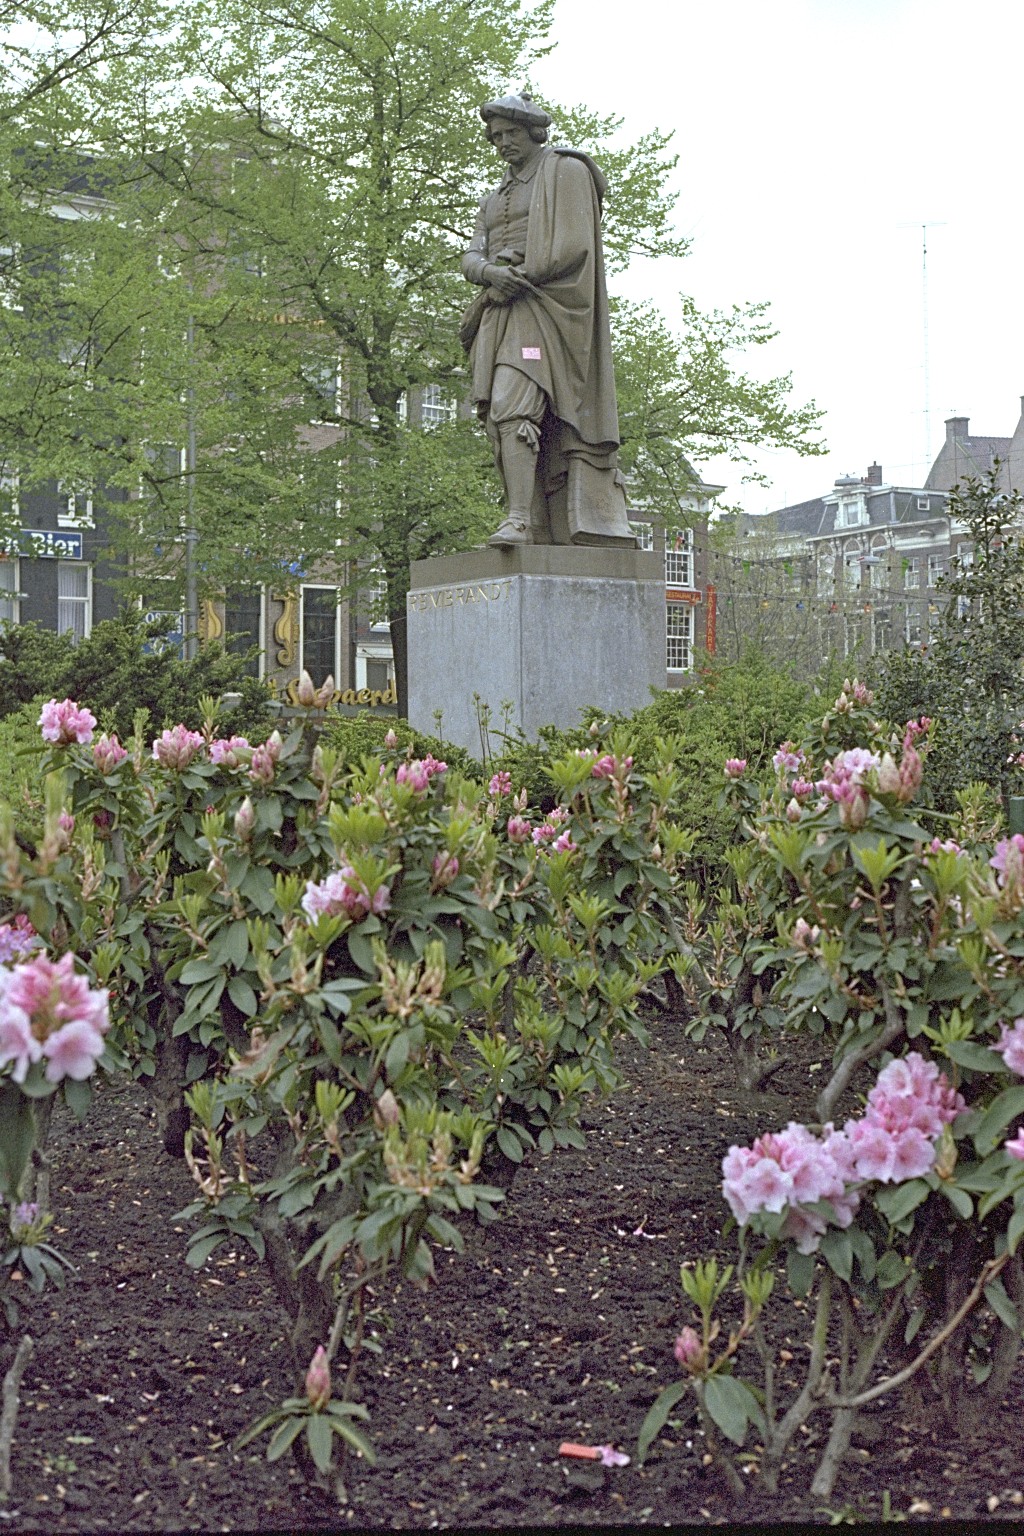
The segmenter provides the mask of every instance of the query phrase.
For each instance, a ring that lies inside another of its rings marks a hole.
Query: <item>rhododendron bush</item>
[[[535,811],[505,771],[480,784],[462,779],[437,757],[400,756],[392,743],[353,773],[316,737],[321,702],[314,693],[296,729],[259,743],[219,730],[210,700],[202,733],[176,725],[153,736],[142,719],[124,745],[70,700],[46,704],[39,723],[49,745],[46,824],[38,847],[27,853],[0,815],[0,891],[9,910],[8,953],[23,957],[30,929],[47,935],[54,955],[19,958],[0,994],[0,1068],[12,1093],[58,1086],[80,1110],[97,1057],[150,1085],[168,1150],[185,1156],[197,1185],[189,1263],[201,1266],[220,1243],[247,1244],[269,1267],[290,1318],[298,1394],[272,1419],[274,1456],[302,1432],[322,1472],[338,1440],[367,1453],[352,1396],[368,1290],[392,1263],[419,1285],[432,1278],[431,1244],[460,1246],[460,1218],[490,1219],[506,1191],[481,1173],[506,1174],[529,1151],[583,1144],[578,1115],[586,1095],[615,1085],[614,1040],[623,1029],[639,1036],[638,999],[661,965],[665,902],[692,839],[668,818],[676,778],[668,756],[640,775],[622,738],[594,731],[593,746],[551,763],[552,809]]]
[[[970,844],[962,828],[926,808],[929,719],[911,720],[895,731],[875,719],[869,690],[849,682],[816,731],[801,743],[781,744],[768,782],[752,782],[741,759],[723,764],[723,793],[734,812],[737,842],[730,859],[734,882],[722,898],[730,939],[707,922],[693,952],[723,950],[717,996],[735,1004],[714,1021],[783,1052],[794,1035],[812,1033],[832,1045],[833,1069],[818,1097],[814,1124],[765,1125],[751,1145],[730,1146],[723,1163],[722,1192],[735,1224],[740,1254],[734,1271],[711,1260],[683,1268],[683,1288],[692,1308],[674,1348],[683,1375],[658,1399],[641,1436],[645,1449],[682,1395],[693,1391],[718,1460],[738,1494],[743,1488],[724,1443],[752,1443],[763,1480],[773,1488],[789,1444],[813,1415],[826,1415],[828,1428],[812,1492],[829,1495],[860,1409],[913,1379],[953,1429],[1003,1394],[1019,1353],[1024,1301],[1024,836]],[[814,1296],[813,1332],[800,1379],[783,1392],[762,1322],[781,1278],[797,1297]],[[751,984],[738,1002],[734,990],[744,975]],[[692,985],[694,966],[681,965],[681,978]]]

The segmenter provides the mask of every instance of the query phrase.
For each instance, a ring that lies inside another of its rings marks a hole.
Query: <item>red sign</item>
[[[693,605],[699,605],[703,599],[703,594],[700,590],[682,589],[670,589],[666,589],[666,601],[671,602],[681,602]]]
[[[709,584],[707,591],[706,626],[705,647],[709,654],[714,654],[716,646],[716,610],[717,606],[716,597],[716,589],[713,585]]]

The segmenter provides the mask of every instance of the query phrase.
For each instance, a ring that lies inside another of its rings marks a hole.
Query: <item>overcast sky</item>
[[[635,264],[616,286],[629,297],[651,296],[671,318],[677,292],[690,292],[704,309],[766,298],[780,336],[756,358],[757,370],[793,374],[794,398],[824,407],[828,458],[802,459],[788,452],[762,456],[773,487],[738,486],[738,470],[710,462],[700,466],[710,477],[728,481],[727,497],[756,512],[822,494],[840,473],[861,473],[877,458],[888,483],[918,485],[942,441],[946,416],[969,415],[972,433],[1011,435],[1018,419],[1024,384],[1024,306],[1020,301],[1024,196],[1020,172],[1024,4],[1013,0],[640,0],[556,0],[555,53],[536,70],[537,94],[620,114],[631,138],[654,127],[675,130],[678,229],[694,242],[686,261]],[[922,267],[922,224],[927,224],[927,392]]]

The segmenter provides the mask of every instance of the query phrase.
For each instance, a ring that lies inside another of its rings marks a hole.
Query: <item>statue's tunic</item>
[[[474,238],[462,263],[468,280],[483,283],[482,266],[508,251],[522,254],[522,274],[540,291],[509,302],[487,305],[472,350],[472,395],[482,415],[490,400],[494,368],[501,363],[515,368],[537,383],[548,398],[553,415],[570,426],[581,441],[605,452],[618,448],[619,439],[600,230],[600,208],[595,173],[587,159],[574,153],[544,148],[524,182],[510,168],[498,188],[481,202]]]

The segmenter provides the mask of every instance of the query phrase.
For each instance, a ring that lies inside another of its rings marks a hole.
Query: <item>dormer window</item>
[[[859,526],[868,522],[867,510],[863,498],[858,496],[840,501],[836,508],[836,528],[849,528]]]

